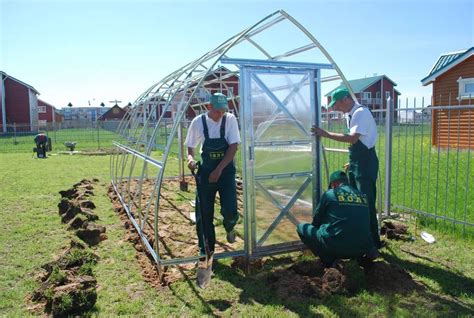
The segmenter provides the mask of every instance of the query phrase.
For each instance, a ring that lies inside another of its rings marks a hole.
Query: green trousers
[[[371,241],[369,245],[360,243],[365,241],[360,236],[343,244],[341,241],[334,237],[332,239],[328,239],[322,236],[319,229],[311,224],[307,223],[300,223],[297,227],[297,232],[302,242],[312,251],[314,255],[319,257],[324,265],[328,267],[333,265],[334,262],[338,259],[357,259],[361,257],[373,246]],[[328,244],[327,240],[332,243]]]
[[[201,168],[197,176],[199,179],[199,195],[196,195],[196,226],[201,256],[206,253],[204,241],[207,240],[210,252],[214,252],[216,239],[214,222],[214,208],[216,193],[219,192],[221,207],[220,213],[223,217],[223,224],[226,232],[233,230],[238,220],[236,189],[235,174],[235,167],[226,167],[217,183],[209,183],[208,179],[211,172],[210,169]]]
[[[368,178],[354,178],[353,183],[356,188],[363,193],[367,195],[368,205],[369,209],[370,223],[370,228],[373,241],[374,245],[378,248],[382,247],[381,246],[377,216],[376,203],[376,186],[375,181]]]

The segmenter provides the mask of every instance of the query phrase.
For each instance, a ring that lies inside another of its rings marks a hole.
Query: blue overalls
[[[379,164],[378,158],[376,154],[375,147],[369,148],[363,144],[359,139],[357,142],[349,147],[349,165],[348,174],[350,185],[367,195],[370,219],[370,228],[374,245],[378,248],[381,247],[377,218],[376,205],[376,182],[378,174]]]
[[[224,169],[218,181],[214,183],[209,183],[209,175],[218,165],[224,157],[229,145],[225,138],[225,132],[226,116],[223,117],[220,128],[220,137],[211,139],[209,136],[206,120],[206,115],[201,115],[205,139],[203,144],[201,153],[202,163],[199,168],[197,174],[199,181],[200,204],[196,204],[196,226],[201,256],[206,253],[203,239],[203,232],[208,242],[210,252],[214,252],[215,242],[215,228],[213,223],[214,215],[214,207],[216,192],[219,191],[221,207],[221,213],[223,217],[223,222],[226,232],[231,232],[238,221],[236,190],[235,174],[236,170],[232,160]]]

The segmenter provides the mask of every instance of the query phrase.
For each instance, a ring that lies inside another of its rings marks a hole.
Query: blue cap
[[[227,110],[228,108],[227,96],[221,93],[215,93],[211,96],[210,100],[210,104],[211,103],[214,109],[219,110]]]

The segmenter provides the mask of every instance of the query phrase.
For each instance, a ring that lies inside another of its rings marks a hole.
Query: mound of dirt
[[[322,298],[332,294],[347,294],[347,277],[340,269],[332,268],[325,269],[318,259],[315,261],[305,261],[297,263],[285,269],[280,269],[266,274],[266,280],[270,287],[275,290],[277,295],[283,299],[297,300],[301,298],[313,297]]]
[[[245,257],[234,257],[232,262],[231,265],[232,268],[239,269],[245,272],[251,272],[255,270],[260,270],[263,268],[264,264],[264,260],[262,259],[252,259],[247,263]]]
[[[374,291],[385,294],[395,294],[393,293],[404,294],[409,293],[415,290],[419,290],[423,288],[421,284],[415,281],[408,272],[396,265],[388,263],[384,261],[377,261],[379,262],[374,262],[372,266],[366,270],[366,279],[368,288]]]
[[[381,235],[385,235],[387,239],[404,240],[408,239],[407,233],[408,231],[408,226],[404,224],[398,222],[390,221],[384,221],[381,227],[380,232]]]
[[[93,195],[93,183],[99,181],[96,179],[92,181],[84,179],[73,185],[73,187],[67,190],[58,192],[61,194],[62,198],[58,206],[60,216],[63,223],[68,223],[68,230],[76,230],[76,235],[90,246],[98,245],[103,240],[107,238],[105,234],[105,227],[97,225],[93,222],[98,220],[100,218],[93,211],[97,206],[90,200],[88,198]]]
[[[56,260],[43,265],[41,270],[36,276],[41,283],[39,287],[32,293],[29,300],[38,304],[28,307],[35,312],[44,311],[58,317],[79,314],[93,307],[97,298],[96,287],[97,283],[92,272],[92,266],[96,264],[98,260],[98,256],[86,248],[83,244],[76,241],[71,241],[70,246],[63,251]]]

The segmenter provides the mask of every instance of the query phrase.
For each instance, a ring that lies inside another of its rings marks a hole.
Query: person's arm
[[[313,127],[312,126],[311,131],[315,136],[319,136],[341,142],[345,142],[349,143],[354,144],[359,140],[360,134],[358,133],[348,134],[344,134],[332,132],[329,132],[323,129],[317,127]]]
[[[318,228],[321,224],[324,214],[325,216],[326,206],[326,193],[324,193],[321,198],[319,203],[316,208],[313,214],[313,218],[312,225]]]
[[[209,176],[209,182],[217,182],[220,177],[222,173],[222,171],[234,158],[238,148],[238,143],[234,143],[234,144],[229,145],[228,149],[227,149],[223,159],[220,162],[217,167],[213,170]]]

